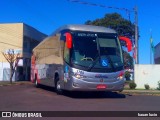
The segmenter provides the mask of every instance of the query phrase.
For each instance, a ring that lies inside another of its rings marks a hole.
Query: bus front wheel
[[[62,91],[61,86],[59,78],[57,76],[55,83],[55,89],[56,93],[60,95],[63,94],[63,89]]]

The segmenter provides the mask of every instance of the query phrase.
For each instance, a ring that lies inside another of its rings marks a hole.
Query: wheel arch
[[[59,76],[59,73],[57,72],[55,72],[54,77],[54,86],[58,80]]]

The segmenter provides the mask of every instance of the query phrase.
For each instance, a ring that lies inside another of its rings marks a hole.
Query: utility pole
[[[135,54],[136,56],[135,60],[135,64],[139,64],[139,45],[138,36],[139,38],[138,29],[138,9],[136,5],[134,9],[135,19]]]
[[[151,44],[152,34],[152,30],[150,28],[150,37],[149,41],[150,45],[150,64],[152,64],[152,51]]]
[[[109,6],[107,6],[99,4],[95,4],[87,2],[85,2],[78,0],[68,0],[66,1],[73,2],[86,5],[95,6],[96,6],[109,9],[111,8],[112,9],[122,10],[127,12],[128,13],[129,21],[130,19],[130,12],[134,12],[134,16],[135,28],[135,36],[134,34],[135,38],[135,51],[134,49],[135,55],[135,64],[139,64],[139,46],[138,42],[139,44],[138,38],[139,40],[138,36],[139,38],[138,25],[138,9],[136,5],[133,9],[134,10],[130,10],[125,8],[121,8]]]

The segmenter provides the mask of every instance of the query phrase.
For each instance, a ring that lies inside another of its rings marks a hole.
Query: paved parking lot
[[[119,94],[114,92],[110,93],[102,93],[92,92],[94,93],[88,92],[87,93],[81,92],[65,93],[65,95],[57,95],[52,88],[45,87],[39,88],[35,88],[33,84],[29,83],[31,84],[14,85],[6,86],[1,86],[0,89],[0,111],[158,111],[160,110],[159,105],[160,107],[160,96],[131,95]]]

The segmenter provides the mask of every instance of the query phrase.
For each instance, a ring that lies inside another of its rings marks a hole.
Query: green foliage
[[[124,63],[124,67],[127,68],[133,69],[133,59],[128,52],[127,52],[123,50]]]
[[[130,22],[130,21],[123,18],[122,17],[120,14],[116,13],[111,13],[113,14],[107,14],[102,18],[91,21],[91,20],[86,21],[85,24],[90,25],[102,26],[111,28],[115,30],[117,30],[115,31],[119,34],[118,35],[126,36],[130,38],[134,38],[133,37],[135,33],[134,30],[135,32],[134,28],[135,30],[134,24]],[[125,68],[131,68],[132,70],[133,66],[133,59],[127,52],[123,51],[124,61]],[[122,45],[124,46],[124,42]]]
[[[125,73],[125,76],[126,80],[130,80],[131,75],[130,74],[127,70]]]
[[[111,13],[113,14],[107,14],[102,18],[91,21],[91,20],[86,21],[85,24],[90,25],[102,26],[111,28],[117,31],[118,34],[121,35],[127,36],[131,38],[133,35],[134,37],[135,31],[134,33],[135,29],[134,31],[135,28],[133,23],[130,23],[132,22],[123,18],[122,17],[120,14],[116,13]]]
[[[160,90],[160,81],[159,79],[158,84],[157,90]]]
[[[150,88],[151,87],[147,84],[144,85],[144,86],[146,90],[149,90]]]
[[[137,85],[136,84],[135,82],[130,82],[129,85],[130,89],[135,89]]]

